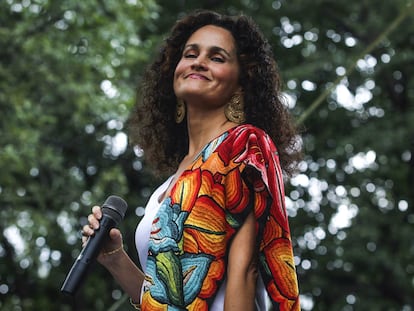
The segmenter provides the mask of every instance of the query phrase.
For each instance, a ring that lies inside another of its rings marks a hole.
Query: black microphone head
[[[105,201],[102,206],[102,213],[112,218],[116,223],[117,224],[124,218],[127,208],[128,207],[126,202],[120,197],[119,196],[111,195]]]

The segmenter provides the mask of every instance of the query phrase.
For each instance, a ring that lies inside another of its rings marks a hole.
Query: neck
[[[199,153],[206,144],[226,131],[232,128],[238,124],[236,124],[227,120],[223,113],[214,117],[215,116],[204,116],[199,118],[191,117],[188,118],[188,123],[189,145],[188,156],[194,156]]]

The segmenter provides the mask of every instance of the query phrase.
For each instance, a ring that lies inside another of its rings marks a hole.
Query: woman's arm
[[[115,248],[115,253],[107,255],[103,253],[98,256],[100,256],[99,260],[112,275],[116,281],[121,287],[131,298],[136,303],[140,302],[141,294],[141,288],[144,281],[144,273],[139,269],[128,255],[123,248],[118,251],[117,252]],[[110,236],[118,234],[119,230],[117,229],[111,229]],[[122,244],[122,237],[121,242]]]
[[[251,212],[246,219],[245,222],[236,234],[230,246],[227,273],[227,283],[225,296],[224,311],[242,310],[246,311],[255,310],[255,301],[256,283],[258,274],[256,246],[255,217],[253,212]]]
[[[110,255],[102,255],[107,257],[111,257],[109,262],[109,258],[104,265],[124,291],[131,297],[132,301],[136,302],[136,303],[140,302],[141,289],[144,279],[144,273],[138,268],[125,251],[123,248],[122,250]]]

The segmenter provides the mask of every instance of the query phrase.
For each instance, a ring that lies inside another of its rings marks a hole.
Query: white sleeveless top
[[[145,214],[136,228],[135,237],[135,242],[138,253],[139,260],[144,274],[146,273],[146,267],[148,251],[148,246],[152,223],[158,211],[161,204],[159,201],[160,197],[165,193],[173,177],[171,175],[163,184],[157,188],[151,196],[145,208]],[[256,310],[260,311],[263,310],[269,310],[269,299],[262,279],[259,272],[256,289]],[[224,280],[210,308],[211,311],[222,311],[224,308],[224,301],[226,285],[226,280]],[[141,290],[141,299],[143,292],[143,287]]]

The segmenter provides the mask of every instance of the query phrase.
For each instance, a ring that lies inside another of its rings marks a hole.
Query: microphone
[[[64,282],[61,290],[64,294],[73,295],[79,288],[86,276],[89,268],[96,258],[102,246],[103,242],[108,238],[110,230],[118,225],[119,222],[124,218],[127,207],[127,203],[121,198],[117,196],[111,195],[106,200],[101,207],[102,211],[102,217],[100,220],[100,227],[95,231],[94,235],[90,236],[81,252],[75,261]]]

